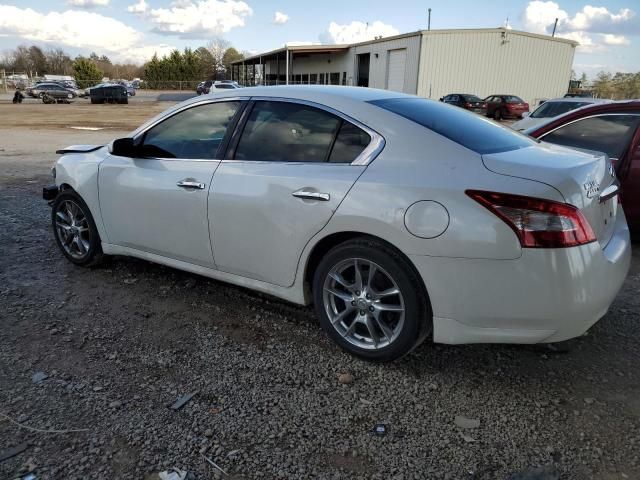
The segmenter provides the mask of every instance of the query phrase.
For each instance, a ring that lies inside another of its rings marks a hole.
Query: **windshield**
[[[479,154],[485,154],[503,152],[527,147],[533,145],[534,141],[510,129],[501,126],[489,120],[480,117],[463,109],[452,107],[440,102],[436,102],[421,98],[392,98],[370,101],[370,103],[397,114],[423,126]]]
[[[590,104],[589,102],[557,102],[547,101],[533,112],[530,116],[533,118],[548,118],[555,117],[570,111]]]

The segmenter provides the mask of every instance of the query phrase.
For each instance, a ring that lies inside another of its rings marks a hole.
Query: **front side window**
[[[254,105],[236,149],[235,159],[241,160],[306,162],[323,162],[327,161],[334,138],[340,126],[341,119],[329,113],[307,105],[285,102],[259,101]]]
[[[582,119],[559,128],[543,137],[543,141],[554,144],[576,148],[605,152],[610,158],[619,159],[625,152],[640,122],[640,115],[603,115]]]
[[[148,157],[194,159],[215,159],[228,127],[241,104],[241,101],[227,101],[196,106],[176,114],[153,127],[145,133],[141,146],[142,155]]]

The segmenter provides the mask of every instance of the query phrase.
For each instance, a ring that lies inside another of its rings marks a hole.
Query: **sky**
[[[287,43],[348,43],[424,29],[427,24],[427,7],[432,9],[432,29],[509,27],[534,33],[551,34],[555,18],[559,18],[557,35],[580,42],[574,61],[574,70],[592,77],[600,70],[631,72],[640,71],[640,0],[593,0],[589,2],[574,0],[543,1],[539,0],[437,0],[392,2],[349,0],[262,0],[19,0],[0,0],[0,52],[25,44],[35,44],[45,48],[60,47],[74,55],[95,52],[117,61],[144,62],[154,54],[165,55],[174,48],[205,46],[212,38],[223,38],[239,50],[257,53],[281,47]]]

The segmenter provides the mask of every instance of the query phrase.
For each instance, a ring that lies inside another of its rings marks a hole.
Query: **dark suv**
[[[487,110],[486,115],[497,120],[504,118],[512,118],[521,119],[524,113],[529,111],[529,104],[523,101],[520,97],[513,95],[492,95],[484,99],[487,105]]]
[[[471,94],[450,94],[440,98],[440,101],[445,103],[463,108],[476,113],[485,114],[487,105],[482,99],[475,95]]]

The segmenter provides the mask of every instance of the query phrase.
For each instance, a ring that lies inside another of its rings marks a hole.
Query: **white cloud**
[[[290,18],[287,14],[277,11],[276,11],[274,15],[273,23],[277,24],[278,25],[282,25],[288,22]]]
[[[88,51],[94,50],[101,54],[105,54],[117,61],[133,61],[138,63],[147,60],[156,52],[161,56],[170,52],[174,48],[166,44],[156,45],[144,45],[141,33],[119,21],[115,19],[91,12],[70,10],[62,12],[51,12],[43,14],[29,8],[22,9],[14,6],[0,4],[0,35],[4,35],[20,37],[28,40],[37,41],[78,48]]]
[[[89,9],[102,6],[106,6],[109,4],[109,0],[67,0],[67,4],[75,7]]]
[[[350,43],[355,43],[370,40],[380,36],[385,37],[391,36],[399,34],[399,31],[391,25],[385,24],[380,21],[376,21],[370,24],[358,21],[353,21],[349,24],[338,24],[335,22],[331,22],[326,32],[321,35],[322,42],[339,44]]]
[[[170,35],[179,35],[184,38],[204,38],[225,33],[236,27],[245,26],[245,18],[252,15],[253,11],[245,1],[229,0],[200,0],[194,3],[181,3],[168,8],[150,9],[147,18],[154,26],[154,32]]]
[[[144,0],[139,0],[139,2],[131,5],[127,7],[127,11],[134,14],[143,14],[148,10],[149,6],[149,4]]]
[[[603,34],[602,37],[604,43],[608,45],[629,45],[630,43],[629,39],[625,37],[620,35],[608,34]]]
[[[629,40],[620,33],[626,33],[634,35],[640,35],[640,18],[631,10],[626,8],[620,9],[617,13],[609,11],[606,7],[585,6],[573,16],[572,16],[557,3],[553,1],[534,0],[529,2],[523,15],[523,25],[527,30],[542,34],[552,34],[555,19],[558,19],[556,35],[560,37],[580,41],[580,50],[586,53],[605,50],[610,46],[629,45]]]

